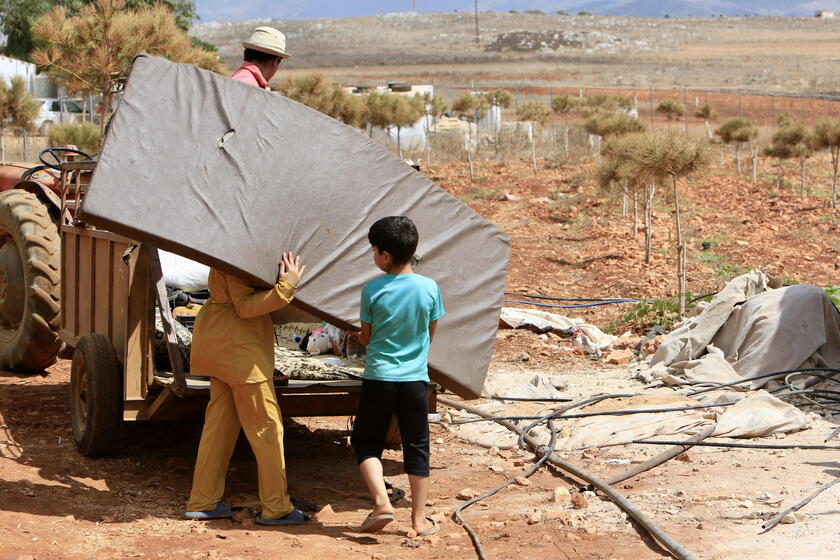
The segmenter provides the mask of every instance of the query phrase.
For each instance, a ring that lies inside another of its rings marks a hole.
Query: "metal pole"
[[[653,99],[652,86],[649,86],[649,110],[651,129],[655,128],[654,127],[654,116]]]
[[[475,0],[475,25],[476,43],[480,43],[479,25],[478,10],[478,0]]]

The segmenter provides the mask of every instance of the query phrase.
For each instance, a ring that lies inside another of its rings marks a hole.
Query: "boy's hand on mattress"
[[[305,270],[305,265],[301,265],[300,256],[295,256],[292,252],[283,253],[279,266],[279,278],[295,286],[299,284]]]

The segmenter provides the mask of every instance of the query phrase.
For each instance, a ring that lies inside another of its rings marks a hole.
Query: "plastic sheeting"
[[[767,289],[766,277],[760,271],[754,271],[730,282],[701,313],[688,319],[668,336],[651,360],[652,369],[641,374],[644,379],[656,378],[673,385],[715,385],[773,372],[817,367],[840,368],[840,314],[822,288],[806,283],[778,289]],[[747,388],[757,389],[768,383],[769,379],[754,380]]]
[[[560,450],[570,450],[628,444],[634,440],[681,434],[693,435],[710,423],[716,423],[713,437],[750,438],[797,431],[812,427],[812,418],[791,405],[783,402],[764,391],[759,391],[728,407],[608,416],[594,416],[555,422],[559,431],[556,448]],[[574,410],[569,413],[642,409],[673,408],[703,404],[668,390],[647,392],[639,396],[606,400],[590,406]],[[510,448],[515,446],[519,436],[495,423],[482,422],[456,425],[451,428],[459,438],[488,447]],[[481,407],[486,411],[498,416],[521,415],[545,415],[550,409],[525,406],[489,403]],[[532,429],[532,434],[546,444],[551,437],[545,425]],[[453,421],[472,419],[476,416],[466,413],[453,413]]]
[[[381,273],[373,264],[367,234],[370,225],[383,216],[408,215],[421,232],[416,271],[439,282],[447,312],[441,320],[430,354],[431,377],[465,397],[481,393],[495,340],[511,243],[505,234],[382,147],[354,129],[284,97],[187,65],[142,54],[136,59],[120,105],[113,118],[81,214],[86,222],[226,271],[265,287],[275,282],[280,251],[299,252],[308,269],[294,300],[297,306],[334,325],[350,330],[358,324],[360,288]]]

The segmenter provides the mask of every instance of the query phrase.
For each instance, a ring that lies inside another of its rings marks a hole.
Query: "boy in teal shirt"
[[[414,273],[410,262],[416,250],[418,239],[417,228],[408,217],[381,218],[370,227],[368,238],[373,248],[374,263],[386,274],[369,282],[363,289],[361,299],[361,332],[358,340],[367,346],[364,374],[359,407],[351,438],[351,442],[364,480],[374,500],[374,508],[361,525],[362,532],[378,532],[394,519],[394,510],[389,501],[382,470],[381,457],[392,416],[396,416],[402,440],[404,468],[409,477],[412,510],[410,535],[425,536],[438,532],[437,523],[424,515],[429,476],[428,383],[428,351],[438,320],[444,313],[439,288],[433,280]]]

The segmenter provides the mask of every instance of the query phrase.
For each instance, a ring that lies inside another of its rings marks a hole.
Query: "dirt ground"
[[[450,518],[462,489],[485,491],[527,468],[531,455],[489,450],[457,439],[440,425],[433,425],[431,511],[443,524],[439,535],[423,540],[407,539],[408,502],[400,502],[396,522],[380,535],[366,536],[353,531],[371,507],[346,442],[347,418],[287,419],[286,446],[291,495],[322,510],[311,525],[295,528],[261,528],[249,520],[202,523],[182,520],[201,426],[199,417],[171,423],[125,425],[120,449],[113,458],[87,459],[77,453],[72,442],[67,401],[69,363],[61,360],[43,376],[0,375],[0,560],[118,558],[312,558],[321,555],[358,559],[475,558],[467,533]],[[470,181],[465,163],[450,163],[426,171],[436,182],[508,232],[514,245],[507,288],[511,291],[569,297],[619,296],[665,298],[675,293],[671,216],[665,199],[654,214],[654,253],[651,265],[643,265],[641,239],[633,239],[629,217],[621,217],[619,197],[600,192],[592,181],[594,161],[543,161],[536,177],[527,162],[478,162],[475,181]],[[798,514],[797,522],[757,536],[762,520],[806,497],[814,488],[840,475],[836,451],[767,451],[694,448],[685,461],[674,460],[619,485],[620,490],[684,547],[704,559],[764,558],[834,558],[840,544],[840,485],[828,490]],[[762,162],[759,184],[734,176],[730,154],[723,165],[685,183],[683,204],[691,248],[688,261],[689,289],[696,294],[715,290],[735,274],[760,265],[789,281],[837,284],[840,217],[826,205],[824,164],[809,163],[811,195],[800,197],[792,187],[773,191],[771,162]],[[578,494],[578,484],[555,470],[543,467],[526,486],[513,486],[465,511],[491,558],[643,559],[667,557],[609,501],[587,494],[585,508],[551,502],[554,488],[563,485]],[[574,397],[643,389],[626,366],[610,366],[578,355],[568,340],[548,341],[529,331],[500,331],[489,378],[507,386],[538,373],[562,377]],[[660,450],[639,446],[618,446],[567,454],[567,460],[602,477],[647,458]],[[256,469],[248,446],[240,442],[228,478],[228,498],[236,505],[256,504]],[[627,317],[628,304],[560,311],[621,332],[640,327]],[[775,443],[821,443],[839,418],[829,416],[804,432],[766,440]],[[387,479],[407,489],[397,452],[387,452],[385,464]],[[785,178],[792,182],[798,177],[792,165]]]

